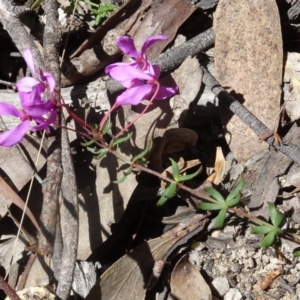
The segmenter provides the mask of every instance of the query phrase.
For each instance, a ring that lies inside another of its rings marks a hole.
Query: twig
[[[77,254],[78,238],[78,205],[76,181],[74,168],[70,150],[67,130],[62,127],[62,162],[63,170],[62,189],[64,208],[61,227],[62,227],[63,249],[61,265],[61,269],[57,291],[57,296],[64,300],[68,298],[73,280],[74,273]],[[64,120],[62,120],[62,126],[66,125]]]
[[[78,234],[78,213],[77,190],[75,174],[69,142],[67,130],[65,128],[66,124],[62,110],[60,114],[61,124],[61,160],[63,176],[62,177],[61,185],[63,200],[63,215],[61,219],[62,238],[63,248],[62,248],[60,272],[59,277],[57,273],[58,284],[56,293],[59,298],[63,300],[68,299],[72,284],[77,254]],[[58,9],[56,0],[50,0],[45,2],[45,10],[47,14],[47,30],[45,29],[44,44],[46,61],[48,62],[47,69],[55,75],[56,82],[59,87],[60,81],[60,77],[58,55],[57,50],[55,46],[59,39],[59,30],[57,9]],[[59,245],[56,245],[56,249],[60,249]],[[46,38],[48,42],[45,46]],[[57,261],[59,261],[59,255]]]
[[[11,286],[9,286],[7,282],[3,279],[4,278],[0,276],[0,289],[2,289],[11,300],[21,300],[20,298],[15,291],[16,290],[13,290]]]
[[[202,80],[206,87],[212,91],[218,98],[220,103],[227,107],[232,112],[238,116],[242,121],[258,135],[258,137],[262,136],[271,131],[270,129],[260,121],[247,109],[238,101],[227,92],[220,84],[209,72],[205,67],[201,67],[203,71],[203,75]],[[274,136],[271,136],[264,140],[271,146],[280,151],[291,159],[300,166],[300,149],[296,144],[291,144],[283,139],[283,143],[279,145],[275,141]]]
[[[29,273],[35,260],[37,256],[37,254],[35,253],[31,253],[28,260],[25,268],[23,272],[17,288],[17,290],[22,290],[25,286]]]
[[[7,31],[18,49],[22,53],[26,48],[30,48],[35,62],[35,66],[44,70],[44,66],[42,57],[37,48],[32,38],[20,21],[19,18],[19,14],[29,9],[19,6],[15,6],[11,0],[0,0],[0,21],[3,26]]]
[[[43,194],[44,194],[42,211],[40,219],[41,219],[42,234],[39,240],[39,252],[50,257],[53,254],[57,219],[59,208],[59,196],[63,173],[61,162],[61,151],[60,130],[57,130],[56,135],[48,139],[47,156],[47,175],[43,185]],[[59,58],[57,49],[55,47],[60,37],[60,33],[58,23],[57,0],[50,0],[44,2],[44,9],[46,13],[47,22],[45,27],[43,40],[45,65],[47,71],[52,73],[56,82],[57,89],[59,89],[60,85]],[[58,117],[57,123],[60,124],[60,117]]]

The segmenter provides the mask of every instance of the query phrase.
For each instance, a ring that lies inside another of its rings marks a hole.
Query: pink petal
[[[132,38],[127,36],[123,36],[117,40],[117,44],[120,49],[126,54],[133,58],[137,59],[141,56],[138,51],[137,51]]]
[[[156,100],[163,100],[168,98],[172,96],[178,91],[178,87],[177,86],[175,87],[162,87],[164,86],[160,87],[158,92],[155,97]]]
[[[39,104],[41,105],[36,105],[23,107],[25,112],[30,116],[34,118],[36,117],[40,117],[50,112],[55,108],[54,104],[50,101],[44,101],[46,102]]]
[[[44,102],[42,99],[42,97],[44,90],[43,86],[39,85],[35,86],[30,93],[24,93],[19,91],[19,94],[22,107],[25,109],[28,107],[30,107],[43,104]]]
[[[22,112],[17,109],[17,108],[10,104],[6,103],[0,102],[0,115],[9,115],[21,118],[23,116]]]
[[[168,39],[168,37],[163,35],[157,35],[150,37],[146,39],[142,47],[141,52],[144,53],[145,53],[146,50],[155,43],[159,41],[166,40]]]
[[[116,102],[120,105],[130,104],[131,105],[135,105],[139,104],[142,100],[146,99],[148,95],[152,93],[153,86],[149,84],[143,84],[141,85],[135,86],[128,89],[120,95],[117,97]]]
[[[122,81],[129,81],[135,79],[141,79],[148,80],[152,80],[152,76],[146,74],[140,70],[137,69],[131,66],[119,66],[112,68],[110,72],[110,76],[116,80],[121,82],[122,84]]]
[[[35,77],[36,74],[34,64],[33,57],[30,49],[28,48],[26,48],[23,52],[23,56],[26,62],[26,63],[30,70],[33,77]]]
[[[17,86],[18,92],[24,92],[28,93],[31,92],[34,87],[40,84],[41,83],[37,80],[31,77],[24,77],[18,81],[16,85]]]
[[[111,69],[118,66],[122,66],[122,67],[130,65],[131,66],[135,66],[138,64],[135,62],[129,63],[125,63],[121,62],[120,63],[116,63],[109,65],[105,68],[105,73],[108,74],[110,73]]]
[[[150,72],[148,73],[152,76],[157,80],[159,79],[161,73],[160,68],[158,65],[153,65],[149,63],[148,68],[147,66],[147,71],[145,72]]]
[[[22,122],[21,123],[12,129],[4,132],[1,134],[0,135],[0,146],[6,147],[10,147],[22,141],[23,138],[29,130],[30,122],[31,121],[27,120]]]
[[[39,124],[37,125],[32,127],[32,131],[33,130],[35,131],[44,130],[48,131],[50,125],[53,124],[56,120],[58,112],[58,110],[53,110],[55,111],[52,111],[48,119],[44,120],[40,118],[41,119],[35,119]]]
[[[47,81],[47,83],[51,94],[52,96],[55,88],[55,84],[56,86],[55,80],[52,74],[48,72],[43,72],[41,77],[43,81]]]

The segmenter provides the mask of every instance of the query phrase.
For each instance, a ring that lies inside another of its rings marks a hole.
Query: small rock
[[[220,296],[224,296],[229,289],[230,288],[229,283],[227,279],[223,277],[216,277],[212,282],[212,284],[216,290],[219,294]]]
[[[239,291],[238,289],[234,288],[230,288],[226,294],[225,295],[223,299],[226,300],[238,300],[242,299],[242,295]]]

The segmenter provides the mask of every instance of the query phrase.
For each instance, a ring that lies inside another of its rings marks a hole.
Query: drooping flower
[[[34,77],[24,77],[16,84],[20,98],[22,109],[19,110],[11,104],[0,102],[0,115],[7,115],[16,117],[21,119],[21,123],[15,127],[5,132],[0,135],[0,146],[10,147],[22,141],[23,138],[29,130],[37,131],[42,129],[49,130],[49,125],[55,122],[58,110],[53,100],[53,96],[55,85],[55,81],[53,77],[50,73],[41,71],[39,72],[39,76],[37,76],[33,61],[32,55],[30,50],[26,49],[23,54],[25,60],[33,76]],[[35,121],[37,125],[31,127],[31,121]],[[48,92],[47,97],[46,92]]]
[[[122,94],[117,97],[116,102],[120,105],[130,104],[131,105],[135,105],[139,104],[143,100],[152,97],[157,100],[163,100],[168,98],[174,95],[178,90],[178,86],[172,87],[168,87],[160,86],[158,81],[160,74],[160,70],[159,66],[149,63],[147,70],[143,71],[138,69],[133,66],[129,65],[125,66],[117,66],[111,69],[109,73],[111,77],[120,82],[123,86],[127,88]]]
[[[132,58],[134,62],[126,63],[123,62],[119,63],[115,63],[110,65],[106,67],[105,71],[106,73],[110,73],[111,69],[115,67],[120,67],[133,66],[138,68],[142,70],[146,69],[148,66],[149,62],[145,53],[147,49],[153,45],[155,43],[159,41],[166,40],[168,39],[168,37],[163,35],[156,35],[146,39],[142,47],[140,52],[135,48],[134,42],[132,38],[128,36],[124,36],[118,39],[117,42],[118,47],[122,50],[124,54],[126,54]]]

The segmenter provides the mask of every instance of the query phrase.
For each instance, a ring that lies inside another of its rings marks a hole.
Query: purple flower
[[[147,70],[142,71],[138,69],[131,65],[123,66],[116,66],[110,70],[109,74],[113,78],[121,83],[127,90],[117,97],[116,102],[120,105],[130,104],[131,105],[137,105],[143,100],[155,96],[152,100],[156,99],[161,100],[168,98],[175,94],[178,90],[178,87],[164,87],[159,85],[158,81],[160,74],[160,70],[159,66],[149,63]]]
[[[22,141],[23,138],[29,130],[37,131],[42,129],[49,130],[49,125],[55,122],[58,110],[53,99],[53,95],[55,86],[55,80],[51,74],[40,70],[39,79],[33,78],[37,76],[33,61],[32,55],[30,49],[25,49],[23,55],[25,60],[33,76],[34,77],[24,77],[16,84],[20,98],[22,109],[20,110],[10,104],[0,102],[0,115],[7,115],[17,117],[21,119],[21,123],[10,130],[6,131],[0,135],[0,146],[10,147]],[[35,126],[31,126],[31,121],[34,121],[38,124]],[[45,97],[46,88],[48,93],[48,97]]]
[[[147,49],[155,43],[159,41],[166,40],[168,39],[168,37],[163,35],[156,35],[146,39],[141,49],[141,52],[138,52],[134,44],[134,42],[132,38],[127,36],[124,36],[118,39],[117,42],[118,47],[122,50],[124,54],[126,54],[132,58],[134,59],[134,61],[130,63],[122,63],[124,62],[112,64],[106,67],[105,71],[106,73],[110,73],[111,69],[115,67],[119,67],[134,66],[139,68],[143,70],[148,67],[149,62],[147,58],[145,53]]]

